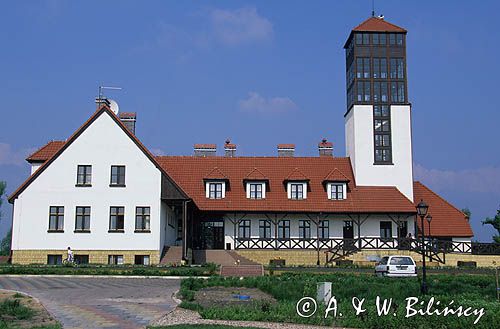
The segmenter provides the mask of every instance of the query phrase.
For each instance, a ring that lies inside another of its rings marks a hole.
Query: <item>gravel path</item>
[[[177,307],[176,309],[150,324],[153,326],[162,326],[184,324],[210,324],[227,325],[241,327],[253,327],[275,329],[281,328],[294,329],[324,329],[329,327],[321,326],[305,325],[301,324],[281,323],[250,321],[217,320],[203,319],[201,317],[197,312]],[[335,328],[338,329],[346,329],[344,328]]]

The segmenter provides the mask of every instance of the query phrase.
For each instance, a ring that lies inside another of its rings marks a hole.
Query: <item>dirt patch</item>
[[[0,304],[6,300],[18,300],[20,304],[29,308],[33,311],[33,315],[29,319],[25,319],[21,320],[9,315],[5,314],[0,314],[0,322],[4,321],[11,326],[17,328],[31,328],[34,326],[43,326],[56,325],[58,322],[51,317],[51,316],[39,301],[29,296],[22,294],[10,291],[0,290]]]
[[[232,287],[207,287],[195,292],[194,301],[203,307],[225,306],[234,305],[243,305],[251,303],[262,302],[275,303],[276,301],[273,297],[256,288]],[[239,296],[250,296],[250,299],[241,299],[236,297]]]

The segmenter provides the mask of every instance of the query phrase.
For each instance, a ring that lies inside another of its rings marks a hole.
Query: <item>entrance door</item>
[[[353,222],[351,221],[344,221],[343,230],[343,240],[344,238],[343,249],[345,250],[349,250],[354,248],[354,241]]]
[[[203,222],[202,231],[202,244],[204,249],[224,249],[224,221],[209,221]]]
[[[400,224],[399,229],[399,238],[406,238],[408,234],[408,222],[406,221],[402,221],[398,224]]]

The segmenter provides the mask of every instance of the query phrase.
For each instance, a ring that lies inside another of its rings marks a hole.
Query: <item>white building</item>
[[[195,144],[194,156],[153,156],[135,136],[135,113],[114,113],[104,101],[95,113],[67,141],[52,141],[26,159],[33,165],[31,175],[9,199],[13,206],[12,261],[16,263],[61,263],[68,247],[72,248],[79,262],[156,264],[177,245],[180,250],[179,256],[190,260],[195,250],[221,249],[260,253],[265,262],[283,251],[289,253],[312,252],[320,263],[320,253],[372,249],[405,249],[408,235],[418,235],[415,206],[423,197],[429,205],[433,218],[431,235],[442,240],[469,242],[473,234],[464,214],[421,184],[413,181],[412,160],[411,105],[408,100],[406,68],[406,31],[379,18],[372,17],[354,29],[346,42],[348,110],[345,116],[347,157],[333,157],[333,145],[324,139],[318,145],[319,157],[294,157],[294,144],[278,145],[278,157],[245,157],[236,155],[236,145],[226,142],[224,156],[216,156],[216,144]]]

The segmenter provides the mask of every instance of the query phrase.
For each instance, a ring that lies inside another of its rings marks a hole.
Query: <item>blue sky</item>
[[[333,142],[335,155],[344,155],[345,67],[343,45],[351,29],[371,15],[371,1],[134,1],[73,1],[2,1],[0,13],[0,99],[0,179],[8,181],[8,193],[12,192],[29,174],[29,168],[23,159],[32,151],[52,139],[65,139],[95,111],[93,101],[99,85],[121,86],[123,91],[108,92],[108,96],[118,101],[122,111],[138,112],[137,136],[154,152],[164,154],[191,154],[193,143],[217,143],[220,149],[225,139],[230,137],[242,155],[275,155],[277,143],[296,143],[298,155],[317,155],[316,144],[324,136]],[[497,58],[500,48],[497,20],[500,6],[496,1],[380,1],[376,3],[377,14],[384,14],[387,20],[408,29],[408,60],[409,98],[413,105],[413,131],[415,175],[458,207],[469,207],[472,212],[472,224],[478,240],[490,240],[493,230],[480,224],[484,217],[494,215],[500,203],[499,103],[495,99],[500,71]],[[10,205],[5,205],[0,226],[0,237],[10,224]]]

